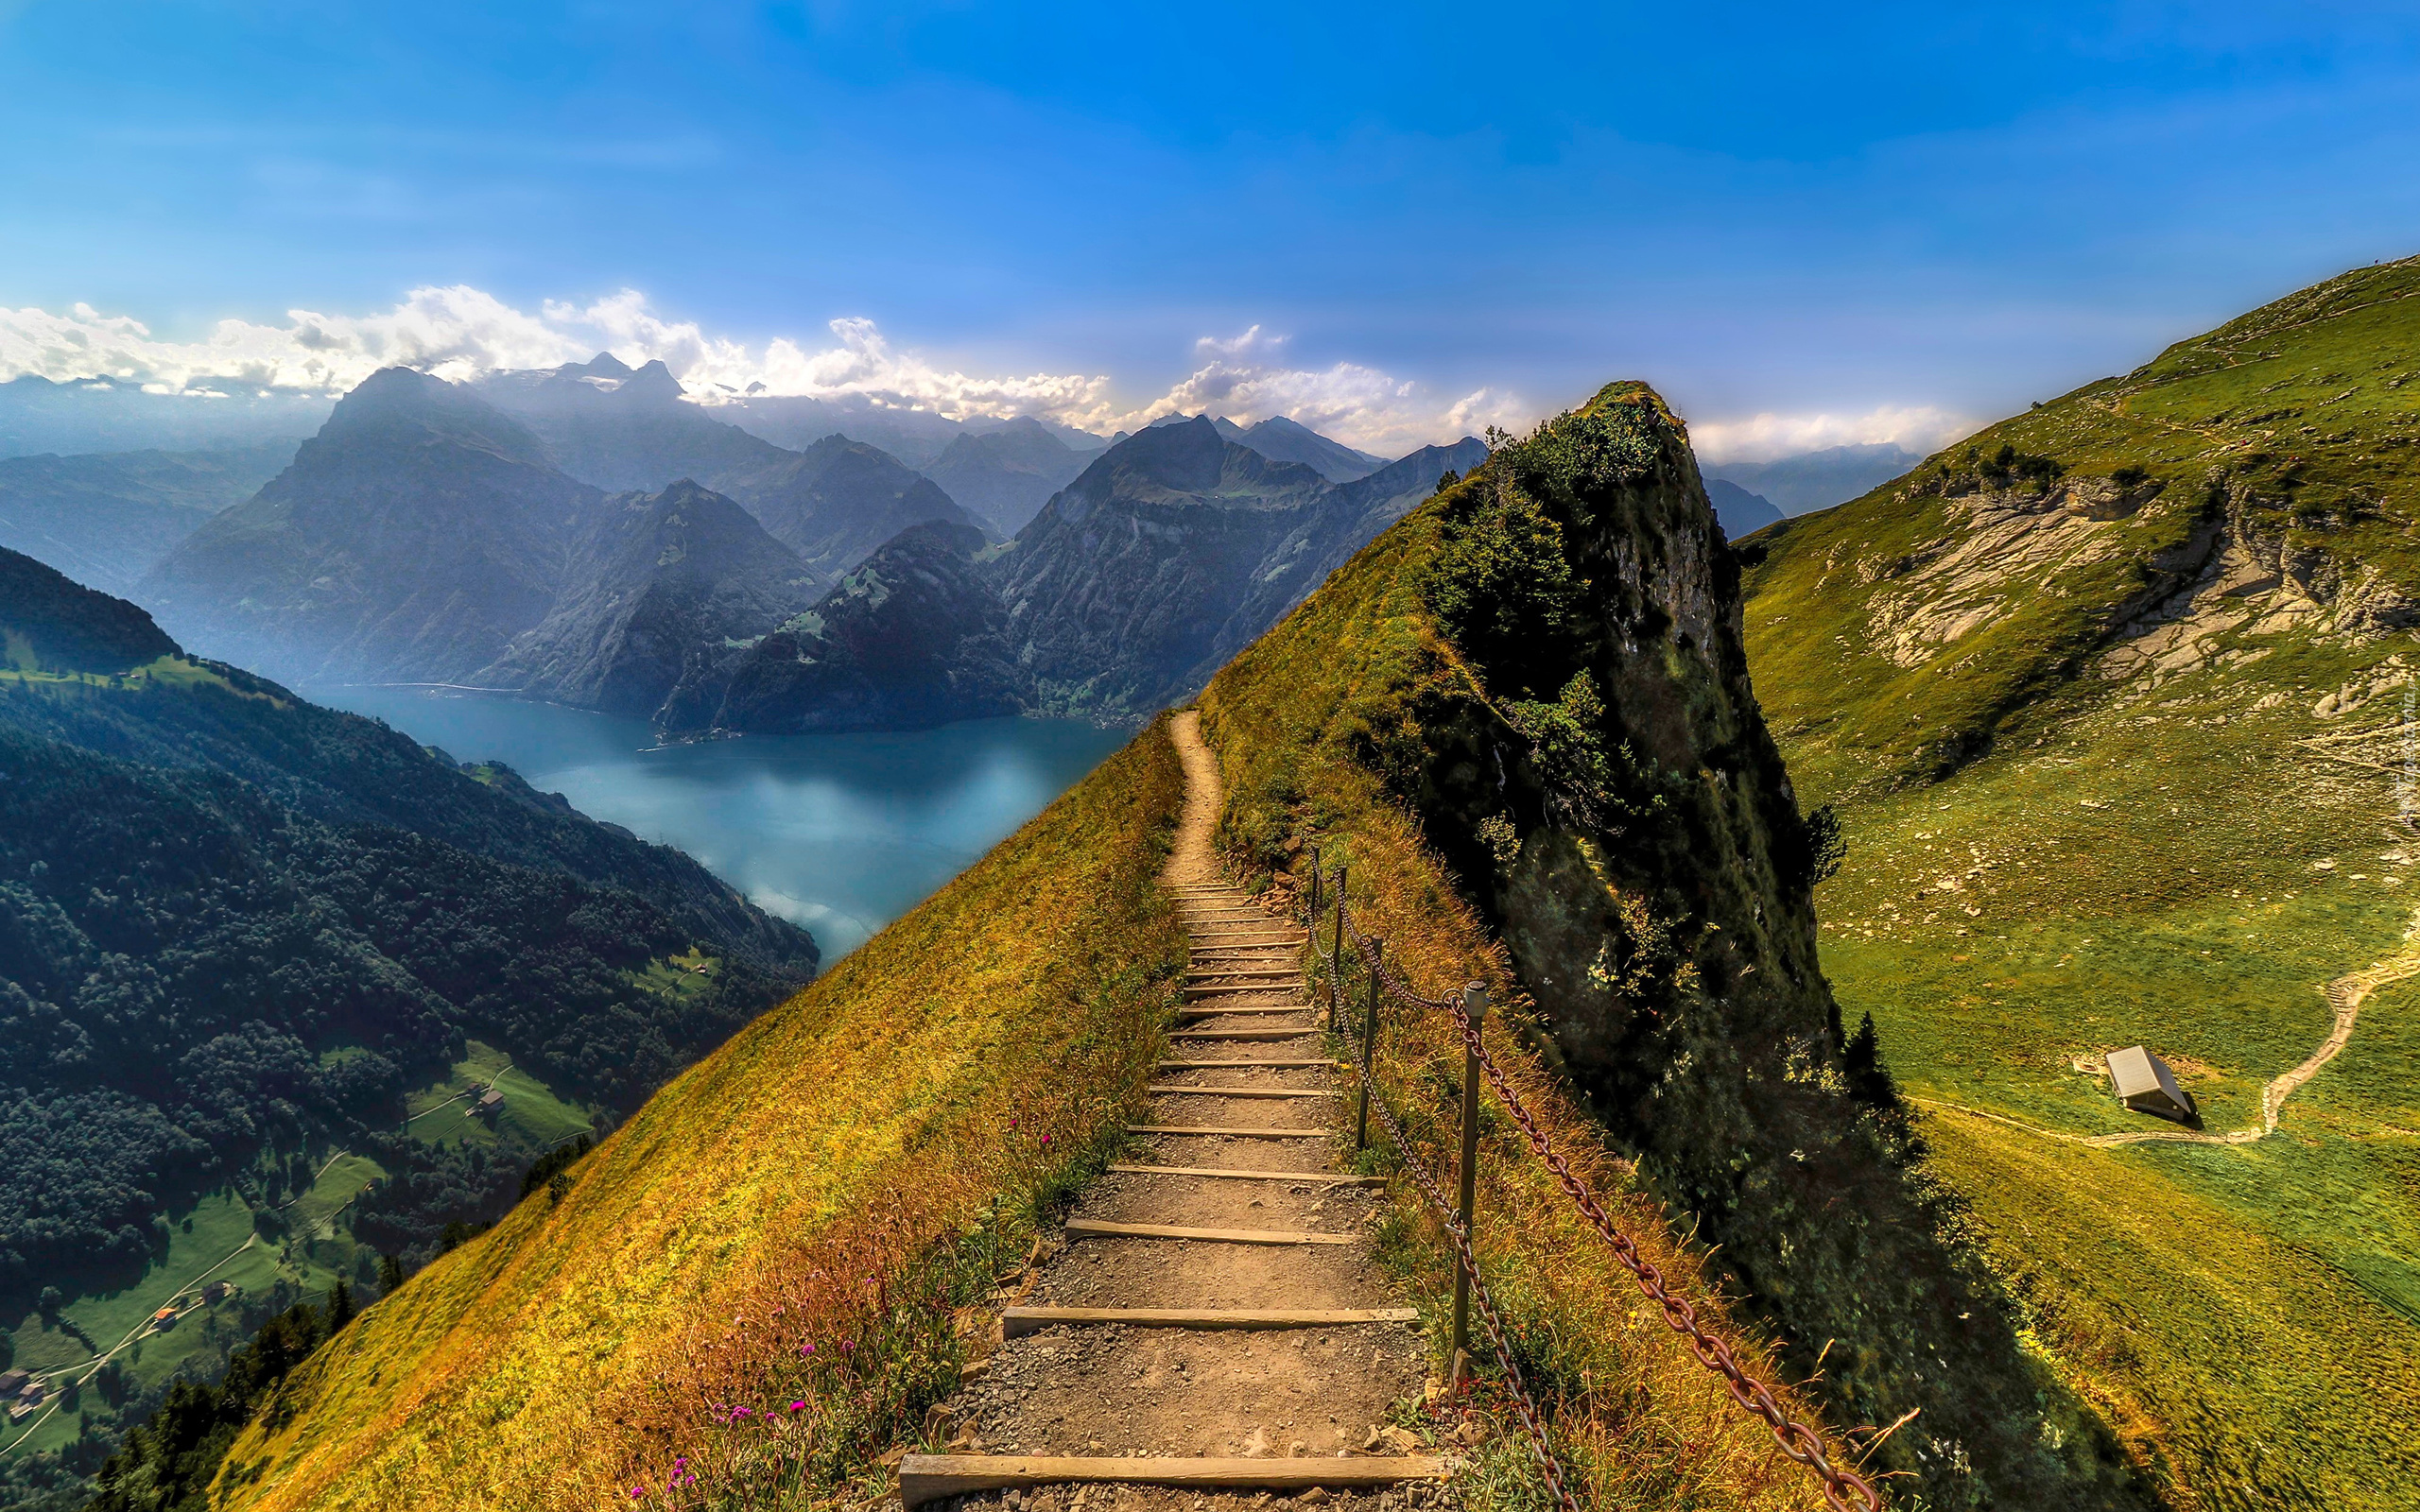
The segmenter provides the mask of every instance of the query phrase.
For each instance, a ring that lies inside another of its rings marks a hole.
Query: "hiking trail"
[[[1021,1512],[1167,1512],[1271,1493],[1383,1512],[1444,1503],[1443,1464],[1388,1417],[1429,1388],[1426,1352],[1414,1312],[1401,1304],[1370,1252],[1384,1179],[1352,1175],[1339,1165],[1342,1078],[1305,990],[1299,960],[1308,936],[1296,919],[1272,916],[1220,875],[1211,840],[1222,796],[1217,763],[1189,711],[1172,721],[1188,782],[1177,842],[1164,877],[1193,940],[1183,1012],[1150,1087],[1150,1110],[1125,1156],[1081,1193],[1061,1242],[1044,1246],[1019,1297],[1004,1311],[999,1347],[927,1420],[927,1437],[949,1434],[946,1453],[908,1455],[900,1464],[900,1495],[908,1510],[950,1500]]]

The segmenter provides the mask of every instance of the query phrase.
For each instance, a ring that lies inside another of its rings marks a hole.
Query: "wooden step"
[[[1224,1178],[1283,1181],[1291,1184],[1314,1183],[1332,1186],[1383,1187],[1388,1179],[1383,1177],[1366,1177],[1330,1172],[1308,1173],[1227,1168],[1179,1167],[1147,1163],[1112,1163],[1104,1168],[1111,1173],[1149,1175],[1182,1176],[1203,1178]]]
[[[1189,977],[1205,978],[1229,978],[1241,977],[1263,978],[1300,978],[1300,969],[1289,967],[1252,967],[1250,968],[1219,969],[1214,968],[1190,971],[1186,973]]]
[[[1215,1002],[1197,1002],[1178,1010],[1180,1018],[1191,1020],[1217,1017],[1233,1017],[1311,1012],[1315,1005],[1305,1003],[1275,1005],[1221,1005]]]
[[[1245,994],[1267,994],[1289,990],[1286,983],[1270,984],[1239,984],[1201,987],[1188,986],[1184,988],[1189,1000],[1199,1001],[1219,997],[1228,997]]]
[[[1155,1094],[1220,1096],[1259,1099],[1279,1099],[1334,1097],[1342,1094],[1332,1089],[1307,1090],[1281,1089],[1221,1085],[1195,1087],[1167,1084],[1152,1084],[1146,1091]]]
[[[1281,1139],[1289,1138],[1328,1138],[1331,1131],[1325,1129],[1277,1127],[1237,1127],[1208,1125],[1140,1125],[1126,1126],[1129,1135],[1201,1136],[1218,1136]]]
[[[1264,939],[1274,936],[1300,941],[1307,941],[1307,935],[1298,927],[1273,925],[1264,928],[1242,928],[1227,930],[1203,929],[1191,931],[1193,937],[1201,939],[1248,937]]]
[[[1069,1239],[1122,1237],[1270,1246],[1349,1246],[1358,1242],[1357,1236],[1293,1230],[1255,1229],[1233,1229],[1115,1222],[1086,1219],[1068,1219],[1064,1228]]]
[[[1321,1031],[1315,1024],[1301,1027],[1225,1029],[1182,1029],[1171,1031],[1167,1038],[1174,1040],[1269,1041],[1292,1040],[1316,1035]]]
[[[1167,1328],[1199,1331],[1257,1331],[1409,1323],[1417,1320],[1415,1309],[1171,1309],[1013,1306],[1002,1311],[1003,1337],[1020,1337],[1054,1324],[1115,1324],[1139,1328]]]
[[[908,1512],[929,1502],[980,1491],[1074,1483],[1151,1485],[1193,1488],[1299,1491],[1316,1487],[1349,1491],[1393,1486],[1409,1480],[1443,1479],[1445,1462],[1434,1456],[1380,1456],[1268,1458],[1028,1456],[963,1454],[908,1454],[899,1466],[899,1494]]]
[[[1284,1069],[1350,1069],[1347,1062],[1319,1058],[1296,1059],[1236,1058],[1204,1060],[1164,1059],[1156,1063],[1156,1069],[1162,1071],[1191,1070],[1219,1070],[1239,1068]]]

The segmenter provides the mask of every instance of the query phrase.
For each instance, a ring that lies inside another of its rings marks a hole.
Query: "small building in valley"
[[[2195,1116],[2197,1109],[2191,1095],[2181,1088],[2169,1066],[2145,1047],[2138,1045],[2109,1053],[2106,1061],[2118,1099],[2128,1108],[2182,1123]]]
[[[474,1111],[481,1115],[492,1116],[499,1112],[505,1101],[504,1096],[499,1090],[491,1087],[475,1102]]]
[[[0,1373],[0,1398],[12,1397],[22,1390],[29,1378],[29,1372],[22,1368],[12,1368]]]

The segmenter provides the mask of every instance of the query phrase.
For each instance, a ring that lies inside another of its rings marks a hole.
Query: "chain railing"
[[[1769,1388],[1742,1368],[1730,1346],[1704,1329],[1692,1303],[1673,1295],[1663,1273],[1618,1226],[1558,1150],[1484,1045],[1481,1032],[1487,1003],[1484,986],[1471,983],[1461,993],[1431,999],[1412,991],[1385,958],[1383,940],[1363,936],[1345,902],[1345,868],[1337,868],[1333,891],[1334,942],[1328,958],[1330,1025],[1341,1028],[1343,956],[1349,941],[1371,984],[1357,1062],[1360,1108],[1357,1143],[1365,1145],[1369,1113],[1374,1108],[1426,1200],[1439,1212],[1457,1257],[1452,1369],[1458,1383],[1466,1366],[1468,1305],[1474,1300],[1540,1468],[1562,1506],[1577,1510],[1541,1420],[1505,1338],[1500,1315],[1477,1269],[1475,1190],[1478,1085],[1483,1077],[1568,1197],[1704,1366],[1721,1378],[1735,1401],[1765,1423],[1784,1454],[1815,1473],[1832,1512],[1881,1512],[1883,1499],[1869,1479],[1832,1463],[1817,1432],[1788,1416]],[[1461,1124],[1461,1204],[1449,1204],[1377,1089],[1374,1070],[1378,1001],[1382,994],[1416,1015],[1435,1011],[1449,1014],[1464,1046],[1465,1071]],[[1315,848],[1304,917],[1316,954],[1323,880]]]

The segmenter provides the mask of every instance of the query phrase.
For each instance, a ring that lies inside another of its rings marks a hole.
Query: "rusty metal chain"
[[[1662,1272],[1613,1221],[1592,1191],[1578,1177],[1513,1091],[1456,996],[1429,1000],[1411,991],[1383,960],[1375,959],[1340,895],[1334,902],[1355,954],[1390,996],[1412,1010],[1442,1009],[1451,1014],[1461,1039],[1532,1147],[1570,1198],[1705,1367],[1721,1377],[1732,1399],[1765,1423],[1784,1454],[1816,1473],[1831,1512],[1882,1512],[1881,1495],[1866,1477],[1832,1464],[1818,1433],[1789,1417],[1767,1387],[1742,1368],[1729,1346],[1704,1330],[1692,1304],[1672,1295]],[[1532,1448],[1566,1507],[1570,1502],[1507,1349],[1492,1302],[1479,1280],[1468,1238],[1455,1226],[1452,1208],[1414,1155],[1406,1135],[1375,1091],[1373,1068],[1365,1061],[1359,1069],[1372,1103],[1406,1158],[1425,1196],[1440,1211],[1479,1299],[1483,1324],[1516,1386],[1516,1403],[1533,1438]]]
[[[1519,1368],[1492,1296],[1480,1276],[1469,1235],[1377,1088],[1370,1060],[1361,1057],[1358,1068],[1364,1094],[1396,1145],[1418,1190],[1436,1211],[1471,1282],[1471,1296],[1504,1375],[1512,1405],[1526,1431],[1530,1453],[1563,1512],[1579,1512],[1578,1504],[1564,1479],[1536,1406]]]
[[[1787,1416],[1767,1387],[1744,1371],[1727,1344],[1704,1331],[1691,1303],[1671,1295],[1661,1271],[1613,1221],[1589,1188],[1578,1178],[1517,1096],[1482,1042],[1478,1027],[1456,1001],[1446,1005],[1464,1043],[1534,1149],[1555,1176],[1563,1189],[1638,1281],[1644,1294],[1660,1307],[1669,1327],[1682,1334],[1701,1363],[1722,1378],[1734,1400],[1767,1423],[1783,1453],[1815,1472],[1823,1480],[1824,1500],[1835,1512],[1882,1512],[1881,1496],[1866,1478],[1832,1464],[1817,1433]]]

